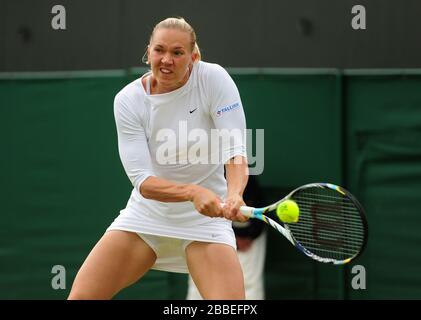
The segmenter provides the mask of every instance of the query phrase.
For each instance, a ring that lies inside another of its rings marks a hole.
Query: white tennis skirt
[[[236,249],[236,243],[231,221],[223,218],[216,218],[208,219],[203,223],[195,225],[187,225],[175,224],[170,219],[166,220],[149,214],[145,214],[139,211],[134,207],[129,204],[126,208],[120,211],[120,214],[105,231],[118,230],[133,232],[139,235],[156,253],[157,259],[152,269],[171,272],[188,273],[188,270],[185,253],[185,248],[193,241],[197,241],[226,244]]]

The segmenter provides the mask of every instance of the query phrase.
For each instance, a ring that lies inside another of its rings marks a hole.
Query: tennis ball
[[[277,206],[276,213],[279,218],[282,222],[289,223],[294,223],[298,222],[299,216],[299,208],[296,202],[291,200],[287,200],[282,202]]]

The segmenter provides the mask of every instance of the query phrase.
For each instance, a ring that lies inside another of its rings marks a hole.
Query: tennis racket
[[[294,190],[281,200],[263,208],[257,208],[246,206],[240,208],[241,213],[247,217],[260,219],[274,228],[286,237],[296,248],[307,256],[319,262],[340,265],[348,263],[360,255],[366,246],[368,235],[368,226],[363,207],[352,194],[343,188],[329,183],[312,183],[300,187]],[[286,223],[281,221],[276,214],[276,208],[286,200],[293,200],[299,206],[299,220],[295,223]]]

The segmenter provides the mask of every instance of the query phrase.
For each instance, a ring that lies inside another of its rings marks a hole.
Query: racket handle
[[[245,206],[241,206],[240,209],[241,213],[245,216],[250,218],[253,217],[254,217],[254,212],[255,208],[253,207]]]
[[[241,206],[240,209],[241,212],[244,216],[249,217],[249,218],[254,216],[254,212],[255,208],[253,207],[245,206]],[[221,203],[221,204],[222,209],[225,205],[225,203]]]

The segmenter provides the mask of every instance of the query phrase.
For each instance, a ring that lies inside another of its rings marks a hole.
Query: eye
[[[157,47],[156,48],[155,46],[154,51],[159,53],[163,51],[161,48]]]
[[[177,56],[180,56],[184,54],[184,52],[182,51],[176,50],[178,51],[176,51],[173,53]]]

